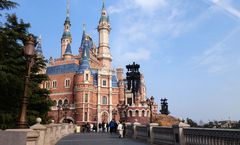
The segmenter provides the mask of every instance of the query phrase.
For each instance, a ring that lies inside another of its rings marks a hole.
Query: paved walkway
[[[150,145],[149,143],[131,139],[127,138],[120,139],[117,134],[103,133],[81,133],[79,134],[71,134],[61,139],[56,145]]]

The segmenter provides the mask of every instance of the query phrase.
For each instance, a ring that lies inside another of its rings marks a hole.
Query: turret
[[[112,58],[110,53],[109,40],[109,34],[111,29],[110,26],[109,17],[107,11],[106,12],[104,1],[103,3],[101,14],[101,16],[99,22],[98,28],[99,36],[99,45],[98,56],[97,56],[102,66],[106,68],[110,69],[111,65]]]
[[[64,31],[62,35],[61,42],[61,56],[62,58],[66,50],[68,44],[71,44],[72,40],[72,39],[70,31],[71,24],[70,21],[70,0],[68,0],[67,3],[67,14],[64,24]]]
[[[71,46],[72,45],[68,44],[64,54],[63,56],[65,60],[73,59],[72,58],[72,53]]]
[[[37,57],[43,58],[44,56],[43,57],[42,46],[42,40],[41,35],[40,35],[37,40],[36,53]]]
[[[82,46],[83,44],[82,53],[82,58],[81,62],[79,66],[79,68],[77,72],[79,74],[85,73],[83,72],[88,69],[89,71],[90,69],[90,63],[89,65],[90,53],[89,54],[91,46],[92,43],[89,36],[86,36],[84,40]]]

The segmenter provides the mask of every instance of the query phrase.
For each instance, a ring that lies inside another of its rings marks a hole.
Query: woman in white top
[[[119,132],[119,138],[123,138],[123,124],[122,126],[121,121],[118,125],[117,129]]]

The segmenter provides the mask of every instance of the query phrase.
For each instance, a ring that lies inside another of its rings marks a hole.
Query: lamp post
[[[146,100],[147,104],[150,108],[150,123],[152,123],[152,107],[154,104],[154,97],[152,95],[149,100],[149,98]]]
[[[26,68],[27,72],[26,73],[24,87],[24,94],[21,100],[21,110],[19,116],[18,124],[18,128],[28,128],[26,116],[27,112],[28,98],[28,91],[29,79],[32,65],[33,61],[32,59],[34,55],[35,52],[36,40],[32,34],[29,34],[26,43],[24,45],[24,54],[27,61]]]
[[[59,116],[60,110],[62,107],[62,105],[58,104],[57,106],[58,110],[57,123],[59,123]]]
[[[126,74],[127,78],[127,89],[130,90],[131,88],[131,92],[133,93],[133,101],[135,104],[135,97],[137,92],[138,92],[140,84],[140,73],[139,71],[140,65],[136,64],[135,63],[134,61],[132,65],[128,64],[130,65],[126,65],[126,67],[128,71]]]
[[[67,123],[67,109],[69,108],[68,103],[64,102],[64,105],[63,103],[62,107],[64,111],[64,121],[62,122]]]

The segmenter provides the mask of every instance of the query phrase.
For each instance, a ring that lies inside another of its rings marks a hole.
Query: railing
[[[136,130],[137,134],[136,132],[136,138],[139,139],[143,140],[148,141],[149,136],[148,133],[148,127],[146,126],[140,125],[142,126],[136,126]]]
[[[156,126],[156,124],[151,124],[148,126],[143,126],[139,124],[135,123],[131,125],[132,124],[128,124],[126,128],[126,136],[129,137],[136,139],[141,139],[149,141],[151,144],[158,145],[240,145],[240,130],[236,129],[221,129],[191,128],[186,124],[181,122],[177,125],[175,125],[171,127],[166,127]]]
[[[213,129],[195,128],[186,128],[188,129],[184,129],[183,134],[184,132],[185,144],[188,145],[227,145],[240,145],[240,130],[232,129]]]
[[[134,133],[134,130],[132,125],[127,125],[126,128],[126,136],[128,137],[132,137]]]
[[[156,144],[172,145],[174,145],[175,141],[174,135],[174,131],[172,127],[154,127],[152,128],[153,138],[153,143]]]
[[[5,131],[0,131],[0,145],[2,143],[5,145],[14,145],[12,144],[21,145],[54,145],[63,137],[69,134],[74,133],[75,126],[72,124],[52,124],[54,123],[47,125],[41,125],[40,122],[30,127],[30,129],[9,129]],[[2,137],[1,136],[5,136],[4,138]]]

